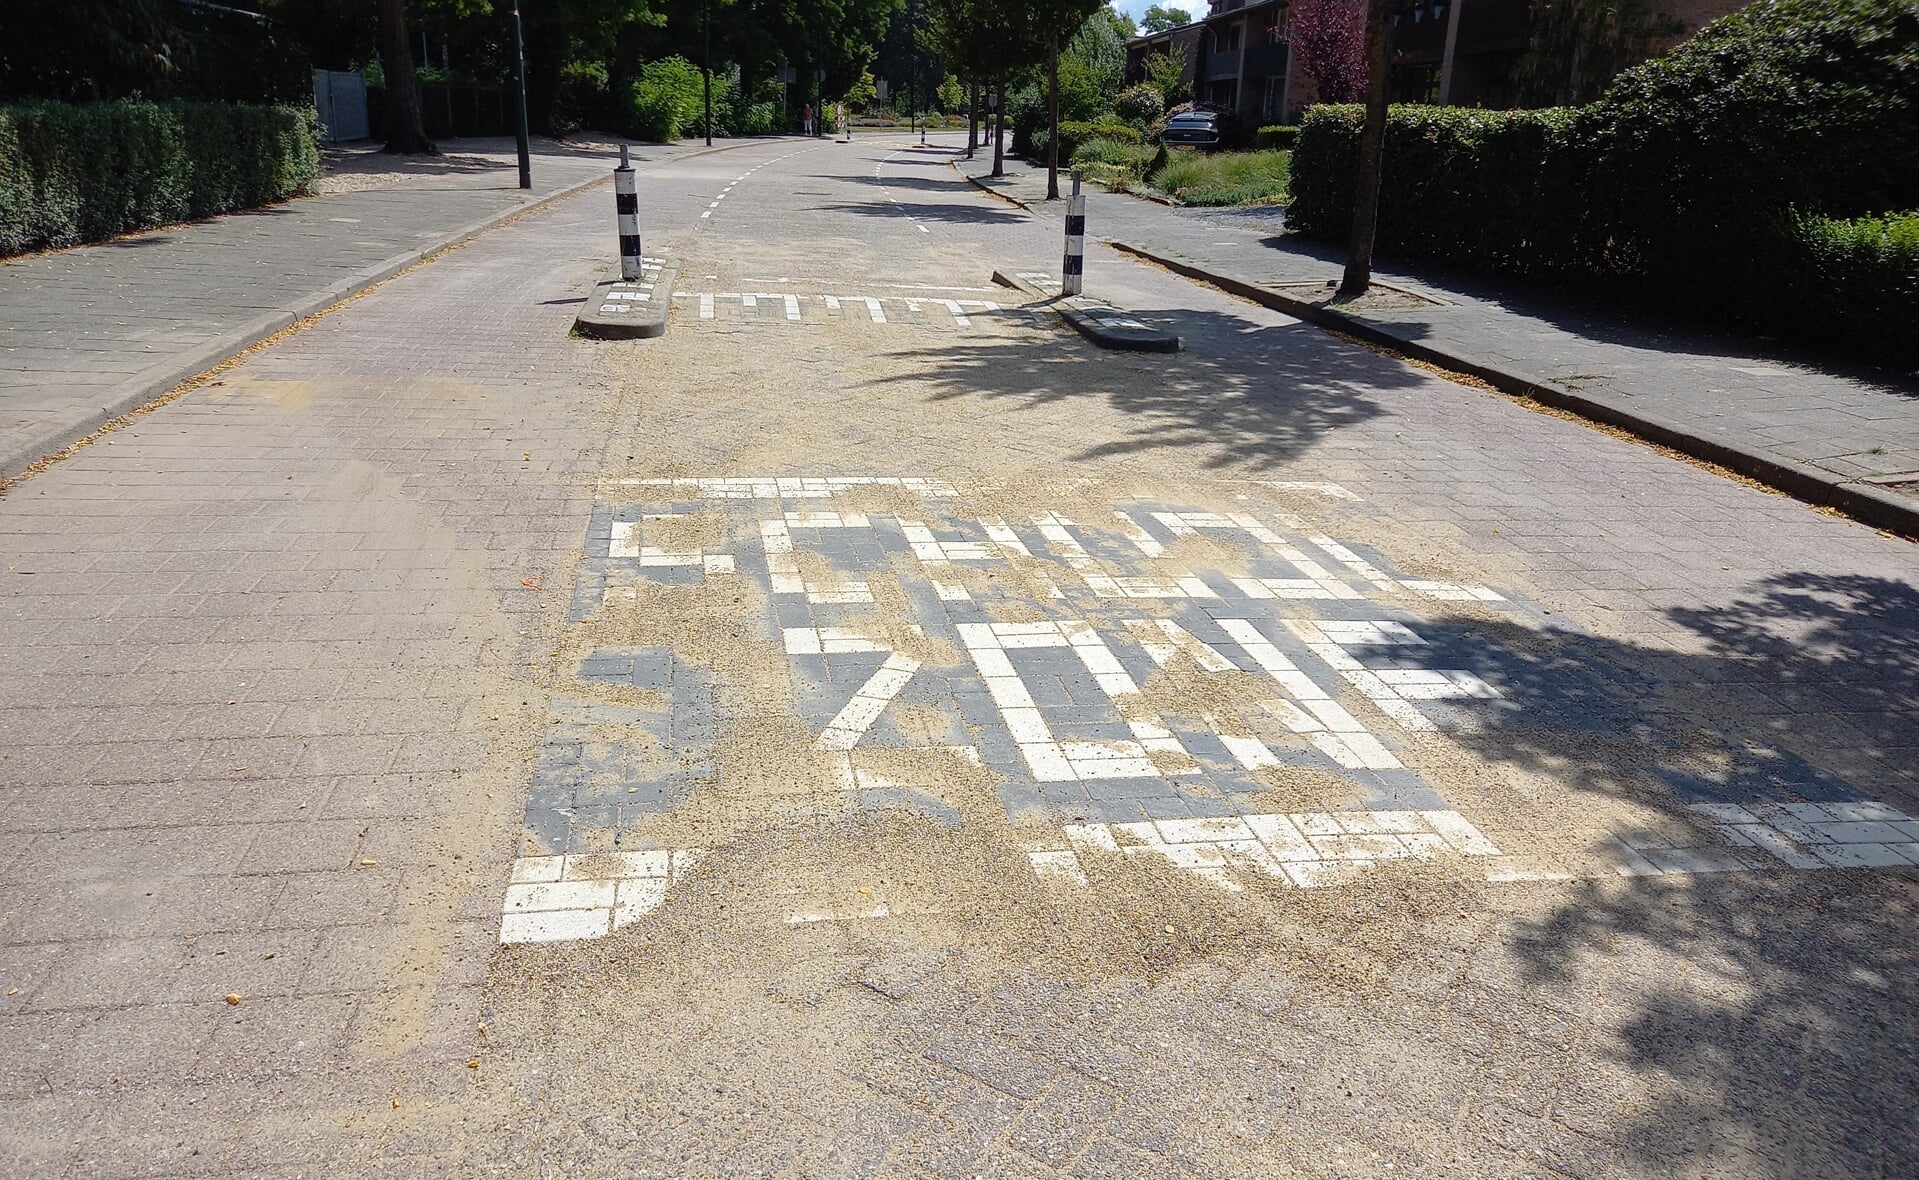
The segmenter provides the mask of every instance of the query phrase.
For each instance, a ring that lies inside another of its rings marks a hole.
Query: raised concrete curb
[[[575,322],[573,330],[577,335],[606,340],[657,338],[665,334],[673,289],[683,265],[679,259],[642,257],[641,261],[642,277],[637,281],[627,281],[620,278],[620,267],[616,262],[607,278],[599,282]]]
[[[325,287],[287,307],[271,312],[216,338],[182,356],[170,357],[132,376],[112,397],[83,419],[66,421],[51,430],[33,431],[0,442],[0,482],[9,480],[81,441],[112,422],[160,398],[253,346],[473,237],[612,181],[610,167],[605,175],[572,184],[529,203],[482,218],[439,237],[431,244],[397,254]],[[685,159],[753,146],[769,141],[760,139],[690,152],[675,159]]]
[[[1084,337],[1099,347],[1116,350],[1162,353],[1172,353],[1180,350],[1179,336],[1149,326],[1128,316],[1110,305],[1086,296],[1062,297],[1057,278],[1024,272],[1011,273],[995,270],[992,276],[994,282],[1048,300],[1047,306]]]
[[[1305,321],[1483,381],[1508,394],[1533,400],[1627,431],[1646,440],[1723,467],[1809,503],[1838,510],[1869,525],[1919,539],[1919,506],[1868,482],[1846,479],[1808,464],[1784,462],[1737,445],[1700,436],[1684,426],[1647,413],[1632,411],[1594,399],[1504,364],[1497,365],[1395,335],[1380,324],[1325,305],[1304,301],[1239,277],[1206,269],[1131,243],[1108,240],[1110,247]]]

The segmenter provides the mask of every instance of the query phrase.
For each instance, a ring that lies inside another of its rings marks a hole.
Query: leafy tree
[[[1142,64],[1148,82],[1159,94],[1166,110],[1192,100],[1192,88],[1185,75],[1189,62],[1185,51],[1181,46],[1170,46],[1170,52],[1156,52],[1147,56]]]
[[[1530,46],[1514,71],[1525,99],[1538,105],[1575,105],[1599,93],[1622,70],[1645,59],[1656,40],[1681,34],[1684,25],[1640,0],[1538,0],[1533,6],[1533,28]]]
[[[1074,32],[1105,5],[1100,0],[1027,0],[1027,6],[1038,31],[1046,36],[1049,98],[1048,175],[1048,200],[1058,199],[1059,133],[1060,113],[1060,52],[1062,39]]]
[[[844,93],[843,100],[850,109],[866,111],[877,101],[876,79],[870,70],[864,70],[857,81]]]
[[[1157,33],[1192,23],[1193,17],[1189,11],[1182,8],[1157,4],[1153,4],[1145,11],[1139,23],[1140,30],[1147,33]]]
[[[1367,0],[1299,0],[1294,6],[1291,37],[1296,59],[1301,70],[1314,82],[1318,101],[1336,103],[1360,101],[1367,87],[1366,32]]]
[[[1068,59],[1083,66],[1097,87],[1104,105],[1109,106],[1123,85],[1126,56],[1124,19],[1109,6],[1091,15],[1073,36],[1064,49],[1062,66]]]
[[[45,98],[74,102],[129,97],[154,99],[191,98],[256,102],[309,102],[310,76],[298,26],[228,7],[193,7],[170,0],[0,0],[0,99]],[[266,9],[277,17],[278,6],[268,4]]]
[[[185,34],[174,18],[178,10],[162,0],[8,0],[0,5],[0,98],[43,97],[74,101],[154,93],[179,66],[185,50]]]

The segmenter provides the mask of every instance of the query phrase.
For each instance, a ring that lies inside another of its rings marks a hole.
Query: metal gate
[[[366,81],[363,73],[356,71],[313,70],[314,102],[321,126],[322,141],[334,143],[368,138],[369,130]]]

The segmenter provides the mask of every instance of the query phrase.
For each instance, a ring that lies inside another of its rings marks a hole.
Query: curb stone
[[[1838,510],[1868,525],[1919,540],[1919,505],[1867,482],[1843,479],[1811,465],[1783,462],[1738,446],[1700,436],[1685,427],[1650,414],[1634,412],[1590,398],[1529,373],[1490,364],[1394,335],[1366,318],[1288,296],[1245,279],[1223,274],[1123,241],[1107,241],[1112,248],[1321,327],[1331,329],[1440,367],[1473,376],[1508,394],[1545,404],[1628,432],[1646,440],[1723,467],[1813,505]]]
[[[1031,275],[994,270],[992,277],[994,283],[1047,299],[1047,306],[1083,336],[1099,347],[1116,350],[1175,354],[1182,345],[1178,336],[1128,318],[1125,312],[1086,296],[1061,297],[1056,280],[1050,287],[1034,281]]]
[[[118,419],[158,399],[261,342],[331,308],[464,241],[612,181],[610,168],[606,175],[577,182],[531,202],[487,216],[448,233],[427,244],[390,257],[278,310],[254,319],[181,356],[165,359],[133,375],[112,397],[83,419],[7,441],[0,453],[0,481],[11,480]],[[684,159],[754,146],[768,140],[761,138],[692,152],[676,159]]]

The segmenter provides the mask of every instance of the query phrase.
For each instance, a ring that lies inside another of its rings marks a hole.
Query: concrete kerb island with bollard
[[[1060,277],[1033,271],[995,271],[992,277],[996,283],[1050,300],[1048,306],[1070,326],[1099,347],[1118,350],[1169,353],[1180,351],[1179,336],[1150,326],[1105,303],[1083,295],[1083,266],[1086,199],[1082,193],[1080,172],[1074,168],[1065,221],[1065,241]]]
[[[646,257],[643,253],[638,216],[637,182],[626,147],[622,146],[620,162],[614,173],[619,261],[609,278],[599,283],[575,321],[574,334],[599,339],[642,339],[659,337],[665,334],[673,286],[682,266],[676,259]]]
[[[1099,347],[1118,350],[1170,353],[1180,351],[1178,336],[1152,327],[1102,301],[1083,295],[1083,269],[1086,200],[1082,192],[1080,171],[1074,168],[1065,221],[1065,240],[1059,277],[1042,272],[996,270],[991,277],[998,284],[1047,299],[1049,307],[1070,326]]]

